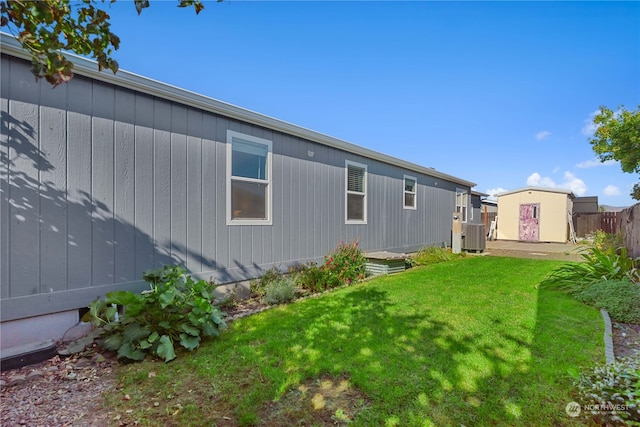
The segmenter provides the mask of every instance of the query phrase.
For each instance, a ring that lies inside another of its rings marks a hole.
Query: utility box
[[[485,224],[469,224],[465,223],[462,227],[462,249],[470,251],[476,251],[483,252],[486,248],[486,241]]]
[[[452,253],[456,254],[461,253],[462,245],[462,224],[461,213],[454,212],[452,218]]]

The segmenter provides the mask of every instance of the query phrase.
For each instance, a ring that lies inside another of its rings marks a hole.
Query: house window
[[[468,197],[468,193],[466,191],[461,189],[456,189],[456,212],[461,214],[461,218],[462,222],[467,222]]]
[[[354,162],[346,161],[346,223],[366,223],[366,200],[367,178],[367,166]]]
[[[417,179],[414,177],[404,175],[404,209],[416,209],[417,205],[416,197]]]
[[[272,141],[228,130],[227,138],[227,225],[271,225],[271,167]]]

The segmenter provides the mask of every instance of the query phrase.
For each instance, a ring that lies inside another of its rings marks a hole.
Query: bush
[[[324,273],[324,280],[325,288],[332,288],[346,284],[350,284],[363,279],[365,275],[366,264],[367,260],[356,242],[347,243],[341,242],[332,253],[326,256],[322,269]]]
[[[296,292],[296,278],[292,275],[287,277],[281,277],[277,280],[268,283],[265,288],[265,294],[264,301],[268,304],[284,304],[293,300]]]
[[[265,295],[267,285],[279,281],[283,276],[281,271],[275,266],[273,266],[263,274],[260,278],[256,279],[250,281],[250,292],[260,297]]]
[[[596,230],[594,235],[593,242],[593,247],[599,250],[616,250],[623,246],[623,242],[622,235],[619,233],[615,234],[607,233],[601,230]]]
[[[611,364],[598,365],[592,369],[574,376],[578,394],[578,400],[585,415],[594,418],[600,425],[640,425],[640,415],[638,411],[640,404],[640,365],[637,360],[628,358]]]
[[[326,281],[325,272],[323,268],[312,262],[307,264],[300,265],[290,270],[290,273],[296,274],[298,286],[311,292],[320,292],[326,290]]]
[[[99,333],[98,344],[108,350],[117,351],[119,359],[142,360],[149,354],[162,358],[167,362],[177,357],[174,348],[175,342],[189,351],[197,348],[204,337],[219,336],[219,330],[225,326],[220,310],[213,305],[215,285],[211,282],[196,280],[185,274],[184,268],[177,266],[166,266],[160,269],[145,272],[144,279],[150,283],[150,289],[138,295],[128,291],[118,291],[107,293],[104,300],[100,299],[94,301],[90,304],[88,313],[83,317],[83,321],[90,321],[96,325]],[[118,306],[123,308],[123,315],[118,314]]]
[[[622,247],[617,249],[613,248],[599,249],[594,247],[581,254],[584,259],[583,263],[573,263],[562,265],[552,272],[550,276],[541,282],[541,286],[566,290],[570,292],[576,292],[593,283],[605,280],[617,280],[626,279],[636,282],[640,279],[637,267],[637,260],[628,257],[626,248]]]
[[[463,257],[467,255],[463,252],[458,255],[452,253],[450,249],[434,246],[428,246],[420,249],[412,259],[412,263],[419,265],[425,265],[438,263],[443,262],[450,261],[458,257],[458,256]]]
[[[594,306],[605,309],[614,320],[625,323],[631,323],[640,324],[640,285],[631,282],[627,279],[620,280],[608,280],[593,283],[574,293],[575,297],[581,301]]]

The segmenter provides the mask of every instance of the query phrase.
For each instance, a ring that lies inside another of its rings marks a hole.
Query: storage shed
[[[429,245],[451,245],[451,212],[471,209],[468,195],[474,183],[251,111],[126,72],[98,72],[96,63],[74,56],[74,79],[56,88],[33,79],[28,58],[13,38],[2,35],[1,82],[0,196],[0,321],[2,348],[42,337],[29,335],[53,327],[59,336],[78,321],[78,310],[111,290],[143,290],[147,285],[140,279],[146,269],[177,262],[197,276],[224,284],[248,281],[274,266],[284,269],[299,262],[319,261],[341,241],[358,241],[364,251],[410,252]]]
[[[553,188],[528,187],[498,194],[497,240],[515,240],[533,242],[557,242],[566,243],[570,236],[570,224],[573,208],[574,194],[569,190]]]

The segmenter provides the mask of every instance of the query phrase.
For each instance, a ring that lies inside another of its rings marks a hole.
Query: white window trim
[[[272,141],[230,130],[227,130],[226,175],[226,213],[227,225],[272,225],[272,178],[273,174],[272,167]],[[232,179],[237,181],[266,183],[267,187],[265,213],[267,218],[262,220],[260,219],[232,219],[231,188]],[[232,178],[232,157],[233,149],[232,145],[234,137],[236,138],[267,146],[266,175],[266,180],[258,180],[250,178],[240,177]]]
[[[455,206],[454,211],[457,212],[458,206],[458,194],[462,193],[460,194],[466,195],[465,200],[466,198],[466,214],[462,220],[463,223],[467,223],[469,218],[469,204],[470,202],[469,191],[465,189],[460,188],[456,188],[455,202]]]
[[[412,210],[417,210],[417,189],[418,185],[416,177],[408,175],[404,175],[402,183],[403,187],[402,199],[403,209]],[[406,190],[406,179],[412,179],[415,183],[414,191],[410,192]],[[407,206],[405,201],[407,197],[405,197],[407,193],[414,195],[414,206]]]
[[[345,194],[344,198],[345,204],[345,224],[367,224],[367,218],[368,208],[367,210],[368,199],[367,195],[368,189],[368,176],[367,165],[347,160],[345,160]],[[364,179],[363,183],[364,187],[364,193],[356,192],[352,192],[348,191],[348,172],[349,166],[358,167],[356,168],[364,169]],[[348,220],[348,194],[354,194],[363,195],[363,220]]]

